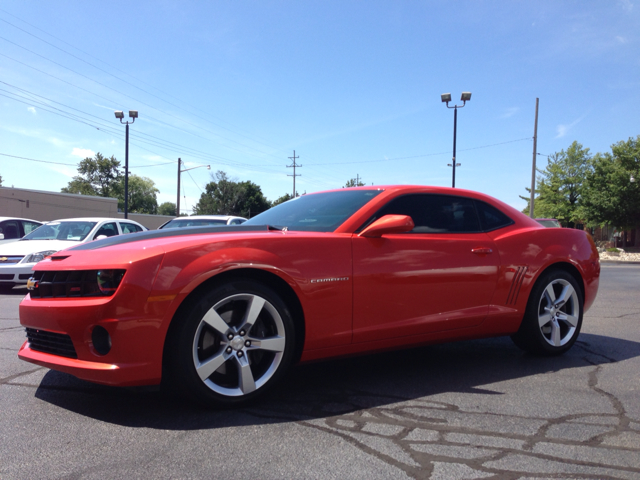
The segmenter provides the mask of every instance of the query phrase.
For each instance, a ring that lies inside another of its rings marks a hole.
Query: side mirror
[[[410,231],[416,226],[410,216],[404,215],[386,215],[375,221],[363,230],[358,236],[370,238],[378,238],[385,234],[400,233],[405,233]]]
[[[99,240],[107,238],[109,238],[105,235],[100,235],[95,238],[93,239],[95,240]]]

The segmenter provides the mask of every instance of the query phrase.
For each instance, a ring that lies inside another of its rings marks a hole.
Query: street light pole
[[[129,117],[133,120],[124,122],[123,121],[124,115],[123,111],[115,111],[114,113],[116,118],[118,118],[122,124],[126,124],[126,131],[125,154],[125,182],[124,205],[124,218],[127,219],[128,217],[128,186],[129,164],[128,160],[129,144],[129,123],[133,124],[138,116],[138,110],[129,110]]]
[[[201,165],[181,170],[181,166],[184,162],[181,161],[181,157],[178,160],[178,170],[177,187],[178,185],[177,193],[176,212],[176,216],[179,217],[180,215],[180,189],[181,173],[190,170],[198,168],[205,167],[210,171],[210,165]]]
[[[453,143],[453,158],[452,164],[447,165],[453,167],[452,176],[452,188],[455,188],[455,174],[456,166],[460,166],[462,164],[456,163],[456,148],[457,126],[457,109],[465,107],[466,101],[470,100],[471,96],[471,92],[463,92],[461,96],[462,105],[449,106],[449,102],[451,101],[451,93],[441,94],[441,101],[446,104],[447,108],[451,108],[454,109],[454,120]]]

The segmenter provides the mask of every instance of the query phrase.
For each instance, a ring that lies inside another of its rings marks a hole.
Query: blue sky
[[[472,91],[472,99],[458,114],[456,187],[486,192],[521,210],[531,178],[535,99],[540,97],[538,152],[548,155],[566,148],[576,140],[593,153],[609,151],[611,144],[640,134],[640,2],[636,0],[613,1],[240,1],[113,1],[107,2],[0,0],[0,172],[5,186],[60,192],[77,173],[77,162],[97,152],[125,161],[125,127],[114,118],[113,110],[138,109],[139,117],[130,128],[130,172],[151,178],[159,189],[158,202],[177,201],[177,158],[181,156],[187,168],[209,164],[182,174],[182,211],[189,213],[214,171],[222,170],[237,181],[252,180],[270,200],[292,191],[291,158],[295,149],[298,164],[296,186],[299,193],[340,187],[358,175],[367,184],[415,184],[451,186],[453,112],[440,102],[440,94],[450,92],[455,101],[463,91]],[[538,156],[538,166],[546,166],[546,157]]]

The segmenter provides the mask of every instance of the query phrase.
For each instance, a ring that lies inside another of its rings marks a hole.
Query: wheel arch
[[[576,281],[580,289],[582,295],[583,303],[587,302],[585,297],[586,293],[586,290],[583,277],[580,271],[576,266],[571,263],[567,262],[557,262],[549,265],[540,271],[533,285],[534,285],[546,274],[551,271],[558,270],[563,271],[571,275]]]
[[[167,370],[169,358],[171,354],[171,345],[176,336],[181,320],[187,313],[203,292],[230,281],[241,279],[246,280],[254,280],[274,290],[282,299],[289,308],[294,321],[296,337],[294,356],[294,362],[298,361],[302,354],[305,338],[305,328],[304,311],[298,296],[291,286],[282,278],[274,273],[254,268],[240,268],[225,271],[206,280],[187,295],[175,312],[171,320],[164,342],[162,361],[162,373],[164,377]]]

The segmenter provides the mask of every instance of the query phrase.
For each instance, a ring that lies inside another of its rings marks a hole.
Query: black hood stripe
[[[94,250],[111,246],[159,238],[201,234],[218,234],[244,232],[269,231],[269,227],[265,225],[259,225],[255,226],[251,225],[235,225],[233,226],[218,226],[192,227],[156,230],[119,235],[99,240],[89,242],[73,247],[67,250]]]

